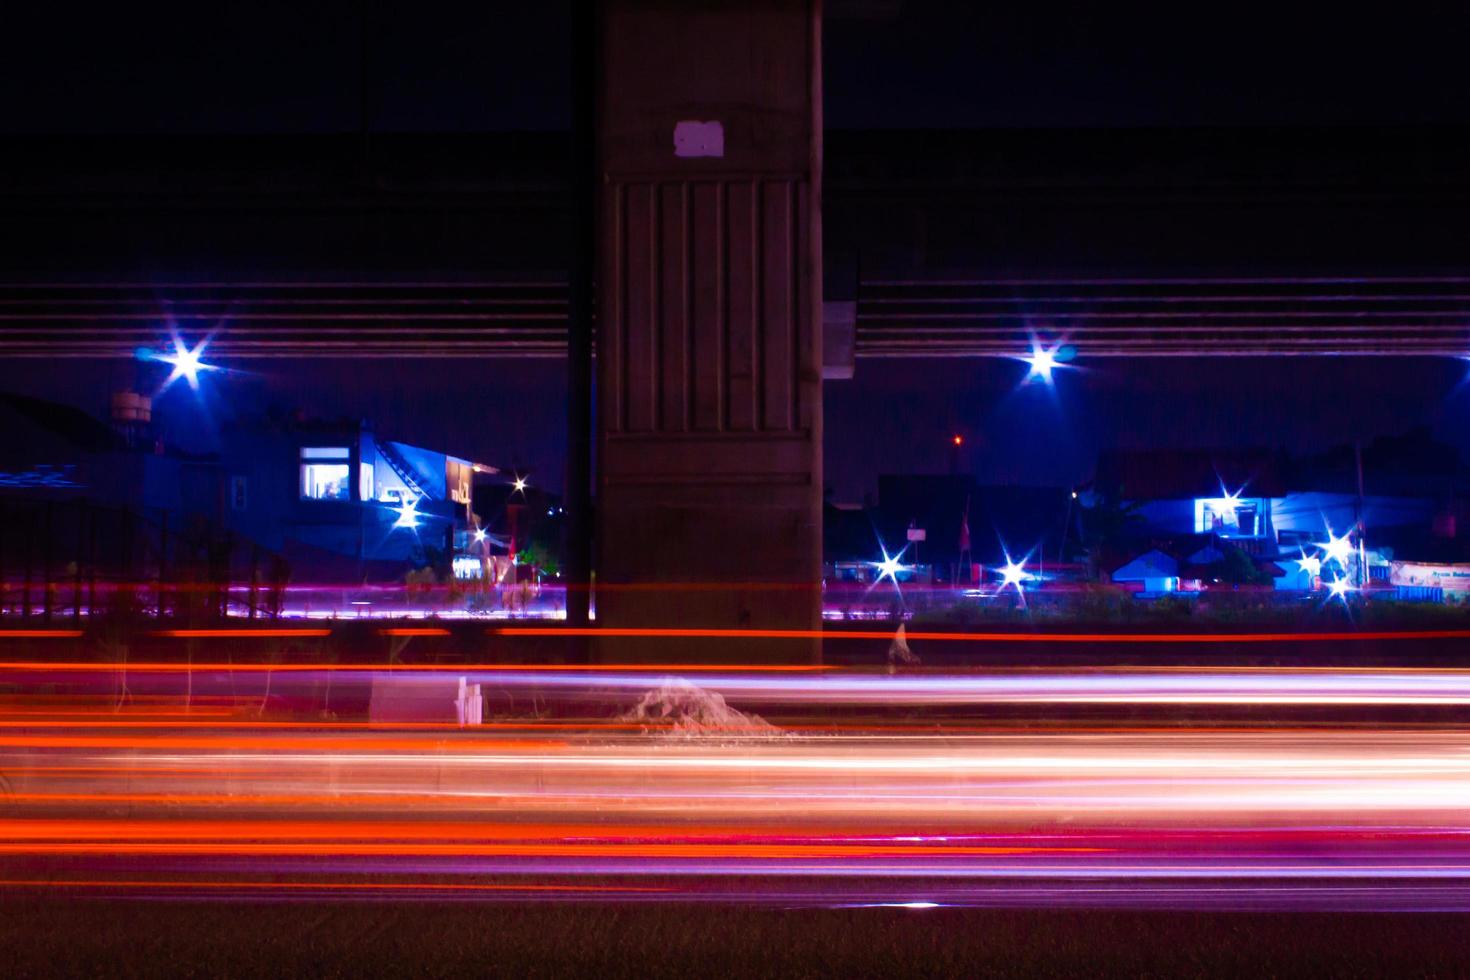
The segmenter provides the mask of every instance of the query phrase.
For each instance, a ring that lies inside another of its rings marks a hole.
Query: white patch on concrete
[[[708,157],[722,158],[724,154],[724,139],[722,123],[716,120],[710,121],[682,120],[675,124],[673,137],[675,156],[685,158]]]

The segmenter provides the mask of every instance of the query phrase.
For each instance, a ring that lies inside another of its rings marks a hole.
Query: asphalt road
[[[274,974],[741,975],[1069,975],[1106,970],[1136,974],[1458,975],[1470,968],[1470,671],[1451,668],[1134,667],[984,670],[642,669],[486,669],[463,679],[481,685],[479,724],[459,725],[467,698],[457,670],[145,666],[48,665],[11,669],[0,709],[0,939],[15,956],[15,974]]]
[[[790,911],[736,907],[508,906],[478,904],[153,902],[43,901],[9,898],[0,903],[0,943],[6,951],[6,974],[18,978],[63,976],[578,977],[635,978],[714,976],[873,977],[877,976],[994,977],[1162,976],[1457,977],[1470,972],[1470,921],[1465,916],[1001,911],[868,909]]]

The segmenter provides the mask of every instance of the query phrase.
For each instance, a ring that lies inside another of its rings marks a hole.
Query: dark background
[[[835,128],[1437,124],[1470,122],[1463,73],[1466,34],[1455,4],[1400,3],[1367,11],[1326,4],[1245,3],[1207,7],[1079,3],[974,4],[911,0],[837,0],[827,5],[825,94],[826,125]],[[568,128],[572,3],[323,2],[300,4],[262,0],[194,5],[17,5],[6,12],[1,50],[0,128],[12,133],[351,132],[364,126],[390,133]]]
[[[1448,130],[1457,141],[1470,113],[1462,62],[1468,37],[1453,8],[1402,4],[1367,18],[1340,6],[1125,7],[1052,4],[953,4],[854,0],[830,5],[826,34],[825,121],[830,130],[970,129],[1006,147],[1018,128],[1056,130],[1046,165],[1051,179],[1087,184],[1098,167],[1091,130],[1117,130],[1110,151],[1146,169],[1158,128],[1239,129],[1238,160],[1283,182],[1323,166],[1297,163],[1279,133],[1345,126],[1366,134],[1332,164],[1335,180],[1363,169],[1424,166],[1392,155],[1409,127]],[[571,3],[253,3],[166,6],[25,5],[7,12],[0,36],[0,135],[33,148],[74,134],[191,137],[207,134],[467,134],[565,130],[569,126]],[[1026,367],[1008,361],[859,361],[856,379],[826,386],[827,479],[840,499],[860,499],[882,471],[946,471],[954,431],[968,439],[960,464],[988,482],[1071,483],[1085,478],[1099,449],[1120,445],[1259,445],[1312,448],[1425,425],[1460,449],[1470,449],[1463,397],[1464,363],[1443,359],[1201,359],[1185,361],[1094,361],[1059,376],[1055,391],[1021,384]],[[559,361],[232,364],[243,373],[206,379],[210,412],[196,413],[183,390],[170,393],[178,411],[161,413],[185,442],[207,449],[209,427],[228,414],[277,404],[328,416],[369,416],[390,436],[525,471],[552,487],[561,484],[565,415],[564,377]],[[0,386],[78,403],[99,415],[128,364],[62,362],[0,365]],[[1231,228],[1227,252],[1246,256],[1276,247],[1292,217]],[[1350,272],[1419,248],[1414,225],[1388,221],[1378,249]],[[1053,251],[1058,273],[1108,262],[1111,246],[1079,238],[1071,255]],[[180,151],[205,170],[229,148],[186,139]],[[128,172],[129,161],[106,159],[115,141],[77,143],[105,171]],[[1005,213],[1021,240],[1036,217],[1017,207]],[[1044,221],[1065,229],[1071,217],[1051,201]],[[1130,273],[1150,261],[1142,246],[1128,257]],[[1078,223],[1100,223],[1086,203],[1076,205]],[[985,274],[997,260],[992,247],[973,270]],[[228,280],[235,271],[222,259],[209,273]],[[891,157],[904,155],[900,133],[887,143]],[[1452,254],[1432,271],[1457,268]],[[1126,209],[1105,220],[1124,227]]]

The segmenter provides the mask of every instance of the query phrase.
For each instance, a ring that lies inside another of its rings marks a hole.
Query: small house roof
[[[1161,550],[1153,549],[1135,558],[1112,572],[1111,577],[1113,581],[1134,581],[1152,578],[1175,577],[1178,573],[1178,561]]]

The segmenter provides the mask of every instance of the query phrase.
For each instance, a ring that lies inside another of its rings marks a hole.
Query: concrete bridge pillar
[[[820,625],[821,529],[821,455],[820,12],[817,0],[606,0],[602,12],[597,147],[601,200],[597,355],[599,452],[597,617],[599,626],[808,628]],[[780,647],[781,654],[805,660],[815,647]]]

